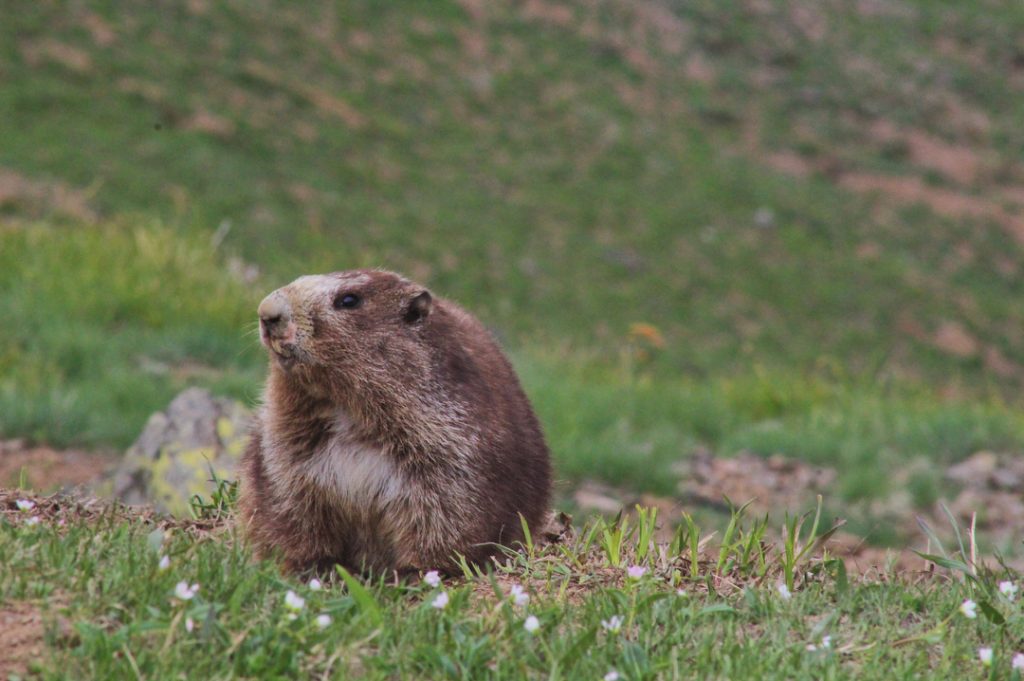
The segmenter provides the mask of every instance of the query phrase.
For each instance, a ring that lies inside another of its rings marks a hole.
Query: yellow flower
[[[661,349],[665,347],[665,340],[660,330],[652,324],[638,322],[630,324],[629,331],[630,340],[639,340],[644,341],[654,348]]]

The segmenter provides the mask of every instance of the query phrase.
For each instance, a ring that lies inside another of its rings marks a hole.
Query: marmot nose
[[[257,311],[262,325],[268,333],[276,330],[287,325],[290,320],[290,309],[286,298],[276,292],[267,296],[260,304]]]

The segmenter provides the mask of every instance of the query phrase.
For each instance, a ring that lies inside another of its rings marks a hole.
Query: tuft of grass
[[[193,518],[219,521],[229,519],[237,505],[239,481],[235,480],[229,480],[221,478],[210,464],[209,469],[210,477],[208,481],[215,486],[208,501],[200,494],[194,494],[190,500],[190,512]]]

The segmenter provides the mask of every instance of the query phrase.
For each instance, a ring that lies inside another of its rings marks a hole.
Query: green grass
[[[1022,90],[1014,31],[1024,18],[1018,8],[915,1],[874,14],[866,3],[822,7],[797,0],[670,3],[655,17],[622,0],[548,6],[492,3],[478,13],[470,3],[196,3],[161,9],[146,3],[93,3],[87,8],[49,0],[28,5],[0,27],[0,120],[18,132],[0,143],[0,314],[12,322],[0,342],[0,435],[57,444],[123,449],[179,389],[198,383],[251,403],[258,393],[264,357],[250,332],[254,306],[264,293],[304,273],[370,265],[400,270],[478,313],[512,353],[553,445],[562,491],[586,476],[669,496],[678,486],[672,465],[704,446],[725,457],[742,450],[797,457],[839,470],[833,503],[866,530],[881,524],[866,503],[906,488],[922,510],[948,493],[942,467],[980,449],[1014,452],[1024,446],[1019,394],[1024,375],[1023,254],[1010,229],[990,214],[958,215],[850,192],[841,180],[857,173],[923,179],[928,187],[1015,211],[1005,192],[1020,184]],[[883,140],[872,129],[887,122],[971,157],[979,170],[966,182],[914,149],[914,136]],[[771,153],[794,153],[816,170],[804,176],[775,170]],[[966,348],[945,348],[935,333],[951,324],[967,337]]]
[[[523,549],[491,574],[453,579],[438,587],[381,580],[344,584],[336,576],[322,592],[280,574],[275,563],[253,561],[245,545],[227,528],[210,532],[178,522],[164,531],[114,512],[85,521],[68,508],[63,527],[49,519],[31,528],[24,523],[29,514],[11,510],[0,523],[0,603],[38,605],[46,626],[45,652],[33,661],[33,678],[357,678],[503,679],[516,678],[601,678],[614,668],[623,679],[728,678],[804,679],[841,678],[1011,678],[1010,661],[1024,632],[1021,605],[999,596],[996,581],[1021,577],[1004,571],[950,572],[911,580],[888,574],[848,576],[837,560],[809,546],[824,528],[810,529],[809,519],[797,541],[762,545],[765,525],[735,516],[718,549],[708,547],[691,554],[691,542],[704,544],[698,529],[656,552],[643,528],[655,518],[628,525],[591,521],[566,543]],[[992,676],[976,659],[979,646],[995,648]],[[508,597],[513,584],[523,584],[530,598],[526,605],[514,606]],[[194,600],[174,599],[176,583],[199,584]],[[979,603],[980,617],[971,621],[957,611],[967,597]],[[284,598],[289,589],[306,600],[294,617]],[[637,564],[648,569],[640,579],[629,579],[626,568]],[[431,606],[442,589],[451,599],[443,610]],[[540,628],[532,634],[523,627],[528,616],[537,617]],[[792,598],[782,598],[777,585],[791,580]],[[621,616],[621,629],[614,633],[602,624]],[[315,617],[328,614],[332,622],[321,630]],[[166,571],[157,566],[161,555],[170,557]],[[787,543],[796,562],[786,563]],[[819,648],[828,635],[830,648]]]
[[[147,416],[185,387],[198,382],[252,398],[257,386],[258,339],[246,333],[258,293],[225,271],[225,262],[212,249],[208,237],[182,234],[156,224],[120,223],[98,228],[57,227],[41,225],[0,227],[0,316],[13,321],[0,344],[0,432],[61,444],[126,446],[138,433]]]
[[[55,1],[35,3],[0,29],[0,59],[7,85],[0,94],[0,117],[20,133],[0,146],[0,165],[42,182],[54,180],[84,189],[101,217],[137,212],[206,229],[231,224],[225,244],[267,272],[266,286],[309,272],[378,264],[409,273],[476,310],[516,345],[564,342],[615,358],[633,322],[655,323],[668,341],[654,361],[661,374],[698,379],[748,374],[756,366],[804,372],[824,361],[871,380],[898,380],[983,394],[989,383],[1013,395],[1024,373],[1001,377],[986,368],[986,351],[1024,365],[1024,314],[1019,310],[1021,253],[1011,235],[988,218],[949,218],[911,207],[890,211],[841,189],[827,173],[804,178],[783,175],[763,164],[770,151],[793,150],[846,171],[918,176],[932,171],[870,139],[871,122],[887,119],[988,156],[975,186],[960,189],[998,204],[999,191],[1014,184],[1014,162],[1024,144],[1016,124],[1024,96],[996,70],[971,70],[972,49],[1009,68],[1015,63],[1012,27],[1021,25],[1020,11],[1006,6],[985,14],[955,3],[908,2],[892,16],[865,14],[853,6],[815,7],[793,0],[757,8],[739,0],[670,4],[661,24],[622,0],[569,5],[575,19],[564,24],[513,4],[490,4],[479,16],[457,3],[347,3],[343,9],[311,2],[259,5],[231,2],[162,11],[147,4],[93,3],[88,10]],[[980,342],[977,351],[961,358],[937,350],[927,338],[948,319],[960,322]],[[940,107],[957,101],[989,122],[973,137]],[[4,206],[10,214],[47,216],[59,210],[16,195]],[[688,78],[682,65],[700,57],[711,66],[711,79]],[[864,77],[852,65],[873,62],[886,77]],[[196,114],[219,116],[222,128],[197,125]],[[761,208],[775,216],[767,228],[755,224]],[[113,32],[109,39],[85,28],[98,22]],[[854,255],[864,244],[878,246],[872,259]],[[813,24],[825,26],[827,39],[813,40]],[[990,35],[982,46],[969,36]]]
[[[876,516],[865,502],[889,497],[910,485],[917,508],[925,510],[951,490],[941,476],[945,466],[982,449],[1011,452],[1024,446],[1024,416],[994,395],[939,401],[930,387],[896,382],[881,384],[826,366],[805,371],[753,368],[750,374],[700,378],[665,373],[657,362],[658,347],[636,335],[623,340],[614,358],[564,345],[523,344],[514,348],[513,359],[543,423],[554,454],[561,494],[582,479],[604,480],[632,490],[674,496],[680,478],[675,466],[703,446],[725,457],[744,450],[767,455],[778,453],[838,469],[832,504],[875,542],[890,543],[906,539],[886,531],[887,518]],[[242,279],[231,251],[213,243],[208,232],[124,219],[97,228],[11,223],[0,234],[4,244],[0,261],[0,315],[17,321],[0,342],[0,436],[25,436],[58,445],[128,447],[150,414],[164,407],[180,389],[199,383],[253,405],[259,391],[266,359],[253,332],[253,310],[269,285]]]
[[[635,490],[673,497],[680,478],[674,467],[699,448],[710,448],[724,457],[746,450],[767,456],[778,453],[838,469],[833,503],[874,541],[888,543],[904,539],[884,532],[885,518],[875,518],[862,502],[886,498],[911,484],[916,505],[925,511],[950,489],[942,477],[942,468],[979,450],[1014,451],[1024,444],[1024,418],[998,398],[938,401],[929,389],[873,383],[825,369],[803,373],[757,370],[748,375],[702,379],[666,375],[641,353],[659,351],[637,339],[624,343],[614,361],[570,348],[524,346],[512,356],[546,429],[553,450],[560,491],[586,477],[607,480]],[[252,311],[267,286],[243,282],[229,265],[233,257],[199,231],[125,220],[98,227],[71,227],[42,224],[12,225],[0,233],[5,247],[0,255],[0,313],[18,321],[6,337],[0,385],[0,432],[5,436],[29,436],[54,443],[128,446],[150,414],[163,408],[177,390],[200,383],[253,404],[262,381],[264,356],[253,333]]]
[[[478,313],[508,348],[553,446],[561,505],[582,478],[673,497],[679,482],[675,464],[706,446],[720,456],[779,453],[837,469],[827,508],[872,543],[909,542],[873,502],[906,491],[919,511],[950,495],[943,467],[976,451],[1020,452],[1024,446],[1021,388],[1024,383],[1024,257],[1013,221],[1021,210],[1024,97],[1019,41],[1024,13],[1018,4],[915,0],[900,3],[710,0],[650,4],[619,0],[514,3],[438,2],[68,2],[23,2],[0,23],[0,120],[0,203],[0,435],[65,446],[124,448],[177,391],[199,383],[252,404],[262,382],[264,357],[252,332],[255,304],[266,292],[304,273],[373,265],[400,270]],[[621,567],[608,567],[621,530],[590,522],[573,544],[517,558],[496,581],[529,583],[538,634],[523,630],[524,612],[496,603],[488,578],[451,583],[448,609],[435,611],[430,588],[379,583],[315,593],[251,557],[233,535],[166,534],[171,570],[159,572],[151,525],[119,517],[28,527],[10,512],[0,523],[0,609],[26,601],[43,608],[48,636],[36,675],[45,678],[601,678],[613,667],[625,678],[1014,678],[1008,663],[1024,633],[1019,607],[999,600],[993,574],[879,575],[847,582],[815,553],[811,579],[784,602],[774,584],[799,573],[776,544],[761,562],[713,554],[694,571],[683,535],[641,583],[623,583]],[[931,198],[877,196],[853,191],[849,178],[921,181]],[[971,622],[956,613],[968,596],[996,608]],[[282,601],[289,588],[307,597],[306,610],[290,621]],[[203,585],[188,605],[169,600],[179,579]],[[622,634],[610,636],[599,624],[616,613],[628,618]],[[995,647],[996,665],[989,673],[976,660],[979,645]],[[635,534],[615,563],[639,560]],[[701,523],[726,528],[729,519],[695,512]],[[936,338],[943,327],[960,332],[954,348]],[[806,169],[779,171],[779,152]],[[335,619],[324,631],[311,623],[320,611]],[[832,652],[805,649],[831,634]]]
[[[537,354],[519,361],[523,377],[550,432],[551,443],[560,456],[564,473],[581,476],[588,470],[605,478],[645,483],[641,487],[658,489],[658,479],[664,479],[668,465],[704,445],[726,454],[746,450],[764,454],[782,453],[821,465],[836,466],[845,477],[860,470],[862,479],[844,490],[852,497],[871,489],[884,494],[893,469],[921,457],[940,467],[985,447],[1008,451],[1024,442],[1024,421],[1017,412],[998,402],[937,403],[931,393],[889,389],[817,375],[761,374],[739,379],[675,382],[594,369],[573,369],[571,362]]]

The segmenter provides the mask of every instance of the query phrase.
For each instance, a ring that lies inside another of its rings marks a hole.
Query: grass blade
[[[382,613],[378,604],[369,591],[341,565],[337,565],[336,569],[338,573],[344,581],[349,593],[360,608],[363,613],[368,617],[375,626],[381,626],[383,619]]]

